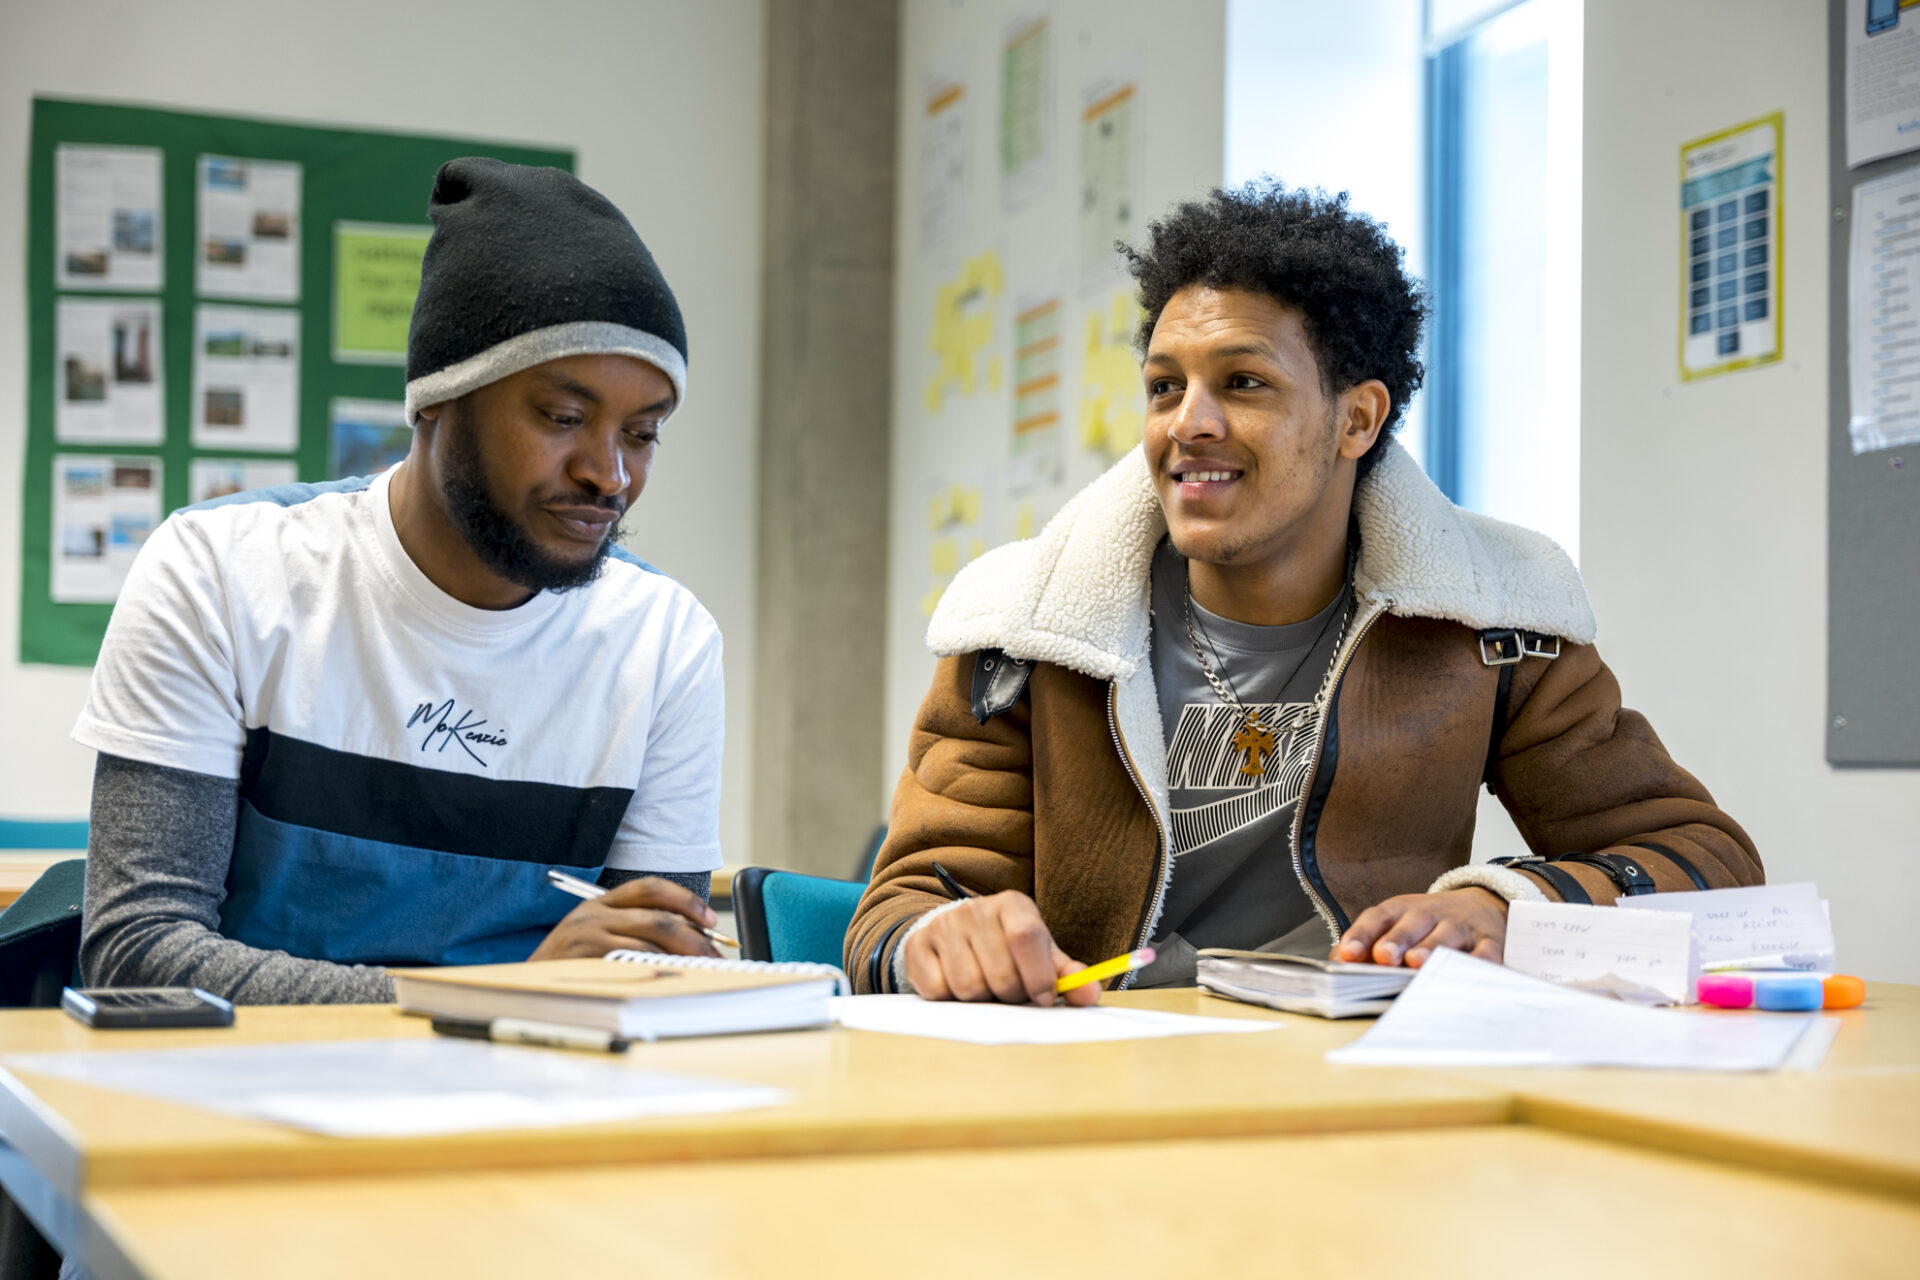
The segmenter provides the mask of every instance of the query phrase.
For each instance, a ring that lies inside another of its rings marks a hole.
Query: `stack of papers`
[[[1224,949],[1199,950],[1196,975],[1200,987],[1216,995],[1286,1011],[1335,1018],[1382,1013],[1413,979],[1415,971],[1403,967],[1333,961],[1304,956]]]
[[[1391,1008],[1359,1039],[1326,1055],[1333,1063],[1400,1066],[1581,1067],[1606,1066],[1671,1070],[1764,1071],[1808,1064],[1788,1061],[1817,1016],[1647,1008],[1556,985],[1447,948],[1435,951]]]

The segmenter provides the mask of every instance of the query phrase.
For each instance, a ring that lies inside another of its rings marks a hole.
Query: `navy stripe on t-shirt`
[[[479,777],[335,750],[261,728],[248,729],[241,771],[241,795],[263,815],[278,822],[385,843],[500,860],[598,868],[605,861],[633,794],[631,788],[570,786]]]

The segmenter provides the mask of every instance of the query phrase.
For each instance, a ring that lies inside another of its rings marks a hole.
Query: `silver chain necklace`
[[[1202,673],[1220,700],[1241,713],[1241,725],[1232,742],[1233,748],[1246,756],[1240,772],[1248,777],[1264,777],[1268,759],[1278,750],[1278,737],[1264,721],[1259,710],[1246,707],[1224,675],[1226,665],[1209,634],[1206,645],[1219,665],[1219,672],[1209,661],[1200,641],[1204,629],[1197,629],[1192,607],[1191,561],[1186,563],[1186,579],[1183,603],[1185,627]],[[1350,614],[1350,609],[1332,611],[1295,666],[1279,684],[1282,692],[1299,673],[1326,635],[1335,616]],[[1343,579],[1342,591],[1347,590]]]

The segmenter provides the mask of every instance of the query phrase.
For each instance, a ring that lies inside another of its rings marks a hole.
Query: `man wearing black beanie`
[[[148,539],[115,609],[74,738],[98,750],[81,959],[89,985],[196,985],[246,1003],[390,1000],[386,967],[594,955],[625,947],[711,955],[706,887],[720,860],[717,820],[723,716],[720,633],[687,590],[616,546],[620,517],[644,487],[664,423],[685,398],[687,338],[675,298],[634,229],[607,199],[565,173],[468,157],[440,169],[429,206],[434,224],[410,331],[405,408],[416,433],[408,458],[381,476],[258,491],[177,512]],[[608,894],[581,904],[548,885],[550,868],[600,880]]]

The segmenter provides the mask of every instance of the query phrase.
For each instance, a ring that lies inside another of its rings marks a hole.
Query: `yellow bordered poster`
[[[1780,360],[1783,351],[1780,193],[1782,168],[1783,114],[1776,112],[1681,146],[1680,160],[1681,289],[1679,361],[1682,380],[1691,380]]]

